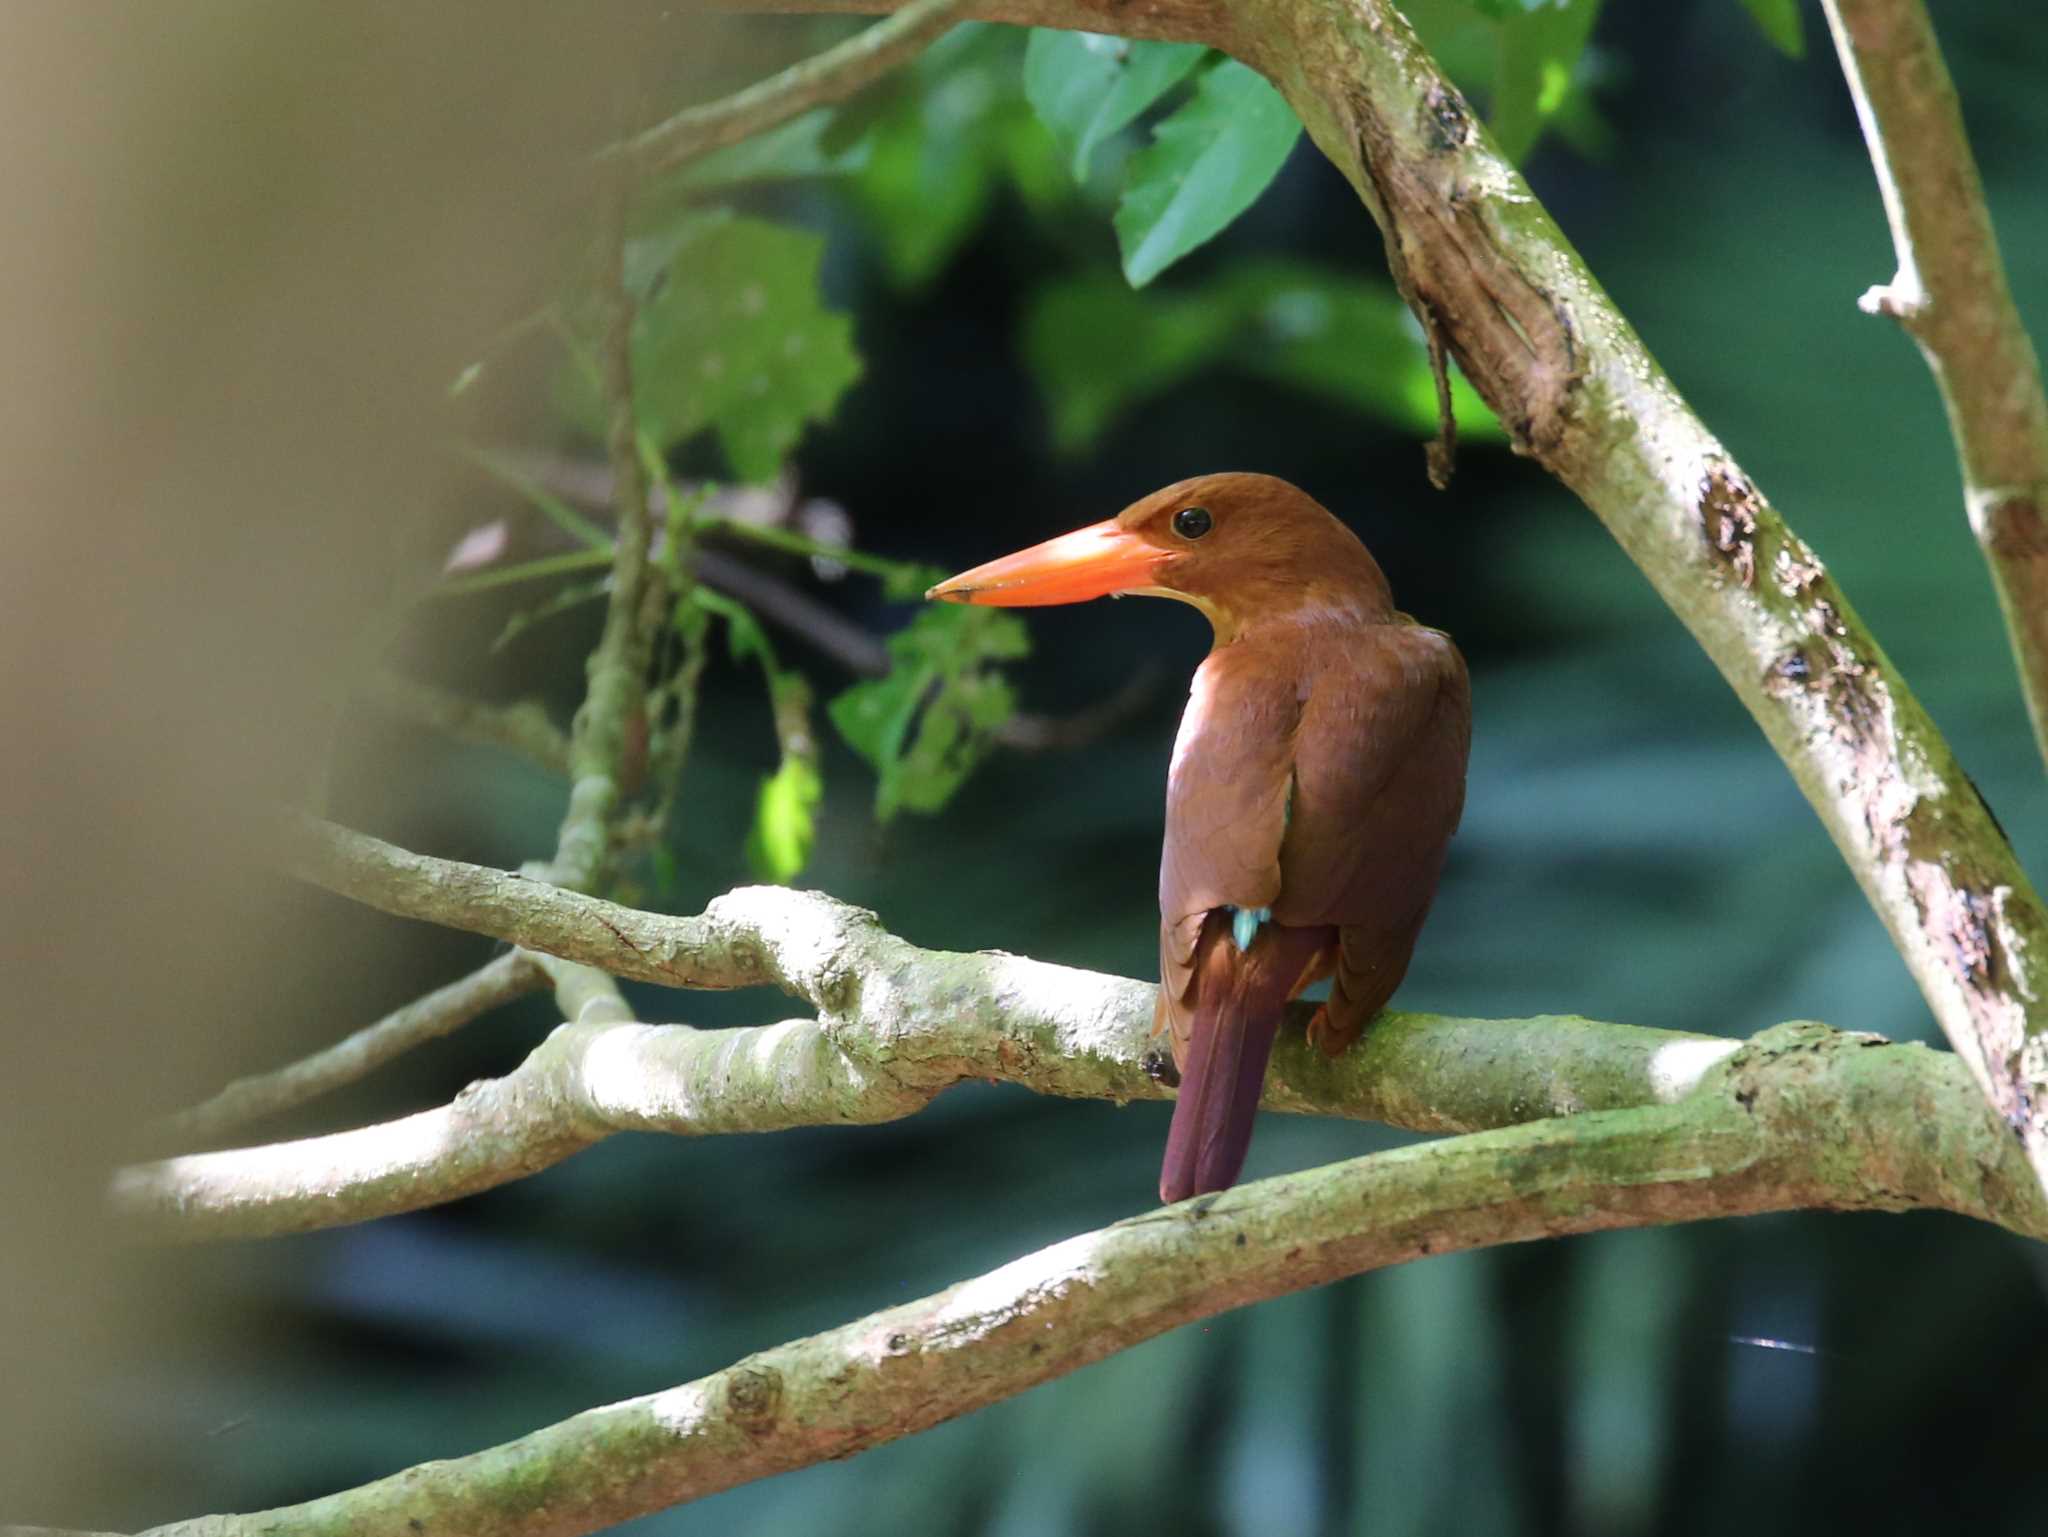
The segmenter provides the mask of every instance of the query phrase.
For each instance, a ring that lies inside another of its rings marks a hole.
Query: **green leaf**
[[[1522,161],[1575,93],[1575,75],[1600,9],[1601,0],[1542,0],[1517,12],[1510,11],[1499,24],[1498,54],[1489,126],[1502,153],[1515,162]]]
[[[653,294],[641,307],[633,336],[636,397],[642,428],[666,450],[708,428],[716,429],[736,476],[751,483],[772,480],[808,423],[826,419],[861,371],[849,317],[823,308],[817,286],[823,237],[752,218],[691,221],[684,227]]]
[[[1305,263],[1262,261],[1240,265],[1201,288],[1140,296],[1107,276],[1058,284],[1041,291],[1027,317],[1024,350],[1050,405],[1056,443],[1067,452],[1086,447],[1118,414],[1209,367],[1228,367],[1348,405],[1421,436],[1436,432],[1434,380],[1420,333],[1398,296],[1387,285]],[[1498,422],[1462,378],[1453,374],[1453,405],[1463,434],[1472,440],[1500,436]]]
[[[758,878],[782,884],[794,878],[807,863],[815,838],[815,813],[824,793],[816,743],[811,724],[811,689],[801,676],[781,669],[768,636],[750,610],[726,595],[696,584],[676,605],[674,624],[680,633],[701,640],[704,625],[714,618],[724,622],[732,658],[736,663],[755,662],[766,681],[781,757],[777,771],[762,781],[746,846],[747,857]]]
[[[1126,277],[1133,288],[1144,286],[1169,266],[1217,234],[1249,207],[1277,173],[1302,130],[1289,105],[1263,77],[1236,60],[1226,59],[1202,75],[1192,98],[1155,128],[1153,145],[1131,158],[1128,185],[1114,217]]]
[[[1803,22],[1797,0],[1740,0],[1770,43],[1782,53],[1795,60],[1805,56],[1805,40]]]
[[[754,818],[746,849],[749,864],[760,879],[777,884],[788,884],[806,867],[815,843],[817,810],[822,801],[823,783],[814,754],[785,753],[777,772],[763,780],[758,792]]]
[[[1191,71],[1207,51],[1202,45],[1135,41],[1092,33],[1033,29],[1026,49],[1023,79],[1025,96],[1067,156],[1075,182],[1085,181],[1096,145],[1131,123]]]
[[[979,224],[1000,185],[1013,184],[1028,205],[1043,210],[1060,205],[1070,193],[1055,142],[1021,95],[1015,30],[970,24],[955,28],[919,58],[888,105],[867,121],[868,162],[849,187],[893,281],[910,289],[931,281]]]
[[[1011,688],[988,664],[1024,656],[1029,650],[1028,633],[1017,617],[992,608],[938,604],[921,610],[911,624],[890,638],[891,670],[883,677],[856,684],[832,700],[827,711],[843,738],[878,773],[874,817],[885,824],[901,809],[930,813],[944,806],[986,752],[995,730],[1015,709]]]

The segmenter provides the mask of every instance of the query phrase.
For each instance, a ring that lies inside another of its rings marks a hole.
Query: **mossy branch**
[[[773,986],[812,1005],[819,1018],[718,1033],[632,1022],[607,986],[599,1014],[565,997],[566,1024],[507,1078],[475,1084],[451,1105],[386,1125],[293,1143],[176,1158],[122,1172],[115,1203],[169,1238],[253,1236],[349,1223],[457,1198],[534,1172],[622,1129],[691,1135],[882,1121],[913,1113],[953,1083],[1000,1078],[1050,1094],[1126,1101],[1167,1095],[1165,1057],[1151,1034],[1150,986],[1006,955],[925,951],[885,931],[873,915],[820,895],[772,887],[740,888],[692,918],[649,914],[453,861],[431,860],[316,824],[307,834],[328,865],[301,859],[298,869],[387,910],[477,930],[574,963],[577,977],[608,971],[682,987]],[[1290,1030],[1276,1053],[1264,1103],[1276,1109],[1367,1118],[1426,1132],[1467,1132],[1557,1116],[1678,1103],[1738,1048],[1728,1040],[1561,1017],[1508,1021],[1388,1013],[1353,1051],[1331,1061]],[[1954,1058],[1806,1026],[1796,1039],[1853,1063],[1900,1061],[1920,1100],[1909,1118],[1866,1126],[1858,1144],[1895,1163],[1941,1147],[1940,1173],[1901,1187],[1906,1203],[1940,1205],[2034,1232],[2040,1200],[2019,1149],[1970,1092]],[[1813,1159],[1835,1158],[1841,1129],[1816,1123]],[[1853,1178],[1836,1189],[1840,1202],[1870,1204],[1872,1191]],[[332,878],[354,859],[359,880]]]
[[[1575,1233],[1807,1207],[1947,1206],[1988,1214],[1987,1198],[2012,1202],[2004,1215],[2024,1231],[2048,1235],[2048,1211],[2026,1165],[1952,1057],[1791,1024],[1723,1055],[1674,1103],[1551,1119],[1400,1149],[1241,1186],[1076,1236],[934,1295],[756,1354],[704,1379],[587,1412],[509,1443],[288,1508],[158,1527],[151,1537],[227,1537],[420,1529],[517,1537],[571,1537],[791,1469],[864,1451],[1010,1397],[1198,1318],[1378,1268],[1445,1252]]]

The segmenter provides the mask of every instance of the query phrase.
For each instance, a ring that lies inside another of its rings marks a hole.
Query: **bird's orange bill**
[[[1168,552],[1109,520],[1055,538],[964,572],[930,589],[925,596],[957,602],[1002,606],[1042,606],[1077,602],[1151,586]]]

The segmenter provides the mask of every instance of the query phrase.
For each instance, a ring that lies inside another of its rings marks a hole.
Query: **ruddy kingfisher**
[[[1471,726],[1466,664],[1450,637],[1395,610],[1386,576],[1358,538],[1311,496],[1283,480],[1261,474],[1220,473],[1180,481],[1136,502],[1114,517],[977,567],[931,588],[928,598],[1004,606],[1055,605],[1126,593],[1174,598],[1199,608],[1214,629],[1214,645],[1196,672],[1169,765],[1160,878],[1160,977],[1154,1027],[1168,1030],[1181,1080],[1162,1164],[1160,1198],[1169,1203],[1232,1185],[1243,1165],[1270,1055],[1287,1001],[1327,976],[1332,988],[1308,1026],[1311,1041],[1333,1056],[1347,1047],[1393,994],[1405,974],[1462,810]]]

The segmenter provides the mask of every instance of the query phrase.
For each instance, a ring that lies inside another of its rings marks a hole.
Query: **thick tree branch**
[[[547,972],[527,953],[516,951],[497,957],[475,971],[418,998],[329,1047],[281,1069],[237,1079],[208,1100],[155,1122],[150,1134],[175,1146],[219,1141],[253,1121],[290,1110],[357,1080],[417,1045],[450,1033],[497,1007],[547,986]]]
[[[1587,1113],[1401,1149],[1242,1186],[1080,1235],[926,1298],[757,1354],[701,1380],[585,1413],[512,1442],[289,1508],[159,1527],[152,1537],[425,1529],[522,1537],[571,1537],[779,1472],[858,1452],[984,1407],[1203,1316],[1427,1255],[1580,1232],[1815,1206],[1898,1209],[1928,1204],[1978,1208],[1994,1183],[2033,1234],[2048,1233],[2048,1211],[2025,1163],[1952,1058],[1794,1024],[1771,1031],[1710,1068],[1695,1090],[1672,1105]]]
[[[2014,304],[1955,91],[1922,0],[1823,0],[1877,176],[1895,245],[1897,273],[1889,284],[1872,288],[1860,302],[1866,312],[1892,315],[1919,344],[1944,398],[1962,469],[1967,511],[1990,568],[2004,614],[2037,744],[2048,758],[2048,409],[2038,359]]]
[[[915,55],[958,21],[966,0],[912,0],[893,16],[832,48],[718,101],[689,108],[603,152],[606,158],[626,157],[644,174],[657,174],[771,128],[814,108],[843,101]]]
[[[977,0],[967,14],[982,19],[1205,42],[1233,53],[1271,78],[1380,224],[1393,277],[1429,335],[1439,333],[1521,451],[1539,461],[1584,499],[1706,651],[1792,773],[1880,917],[1947,1036],[2048,1183],[2048,911],[1948,746],[1811,548],[1796,536],[1684,399],[1388,0],[1084,0]],[[732,9],[886,11],[887,0],[723,0]]]
[[[872,915],[820,895],[764,886],[727,893],[696,918],[648,914],[473,866],[424,858],[319,824],[306,824],[301,872],[383,909],[489,933],[602,970],[681,987],[775,986],[817,1008],[820,1019],[716,1033],[624,1022],[616,998],[597,1016],[564,997],[565,1026],[507,1078],[474,1085],[452,1105],[385,1126],[297,1143],[180,1158],[123,1173],[117,1203],[175,1237],[245,1236],[345,1223],[447,1200],[528,1174],[621,1129],[697,1134],[887,1120],[911,1113],[954,1082],[1002,1078],[1049,1094],[1122,1100],[1163,1096],[1169,1068],[1151,1031],[1151,987],[997,953],[963,954],[922,950],[884,931]],[[1561,1017],[1505,1022],[1388,1013],[1357,1048],[1331,1061],[1290,1030],[1276,1054],[1264,1101],[1272,1108],[1368,1118],[1427,1132],[1474,1131],[1555,1115],[1675,1102],[1737,1047],[1735,1042]],[[1942,1097],[1962,1079],[1954,1059],[1898,1046],[1935,1100],[1875,1134],[1920,1137],[1935,1115],[1940,1137],[1973,1147],[1966,1180],[2024,1162],[1971,1095]],[[2024,1196],[1978,1194],[1969,1210],[2024,1225],[2033,1187],[2020,1176]]]

